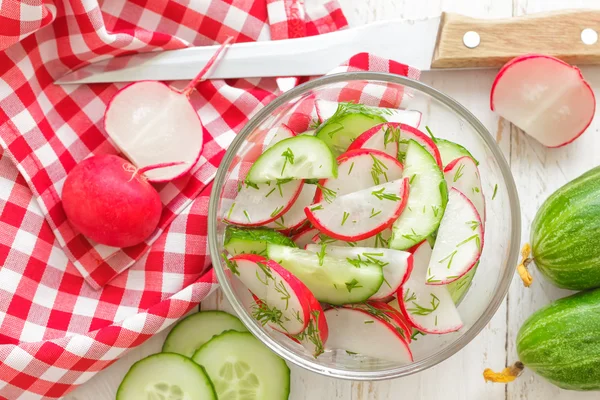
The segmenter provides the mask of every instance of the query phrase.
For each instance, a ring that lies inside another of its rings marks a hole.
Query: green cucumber
[[[536,266],[545,277],[556,286],[567,289],[578,290],[600,287],[600,167],[596,167],[565,185],[552,194],[543,204],[537,213],[531,227],[531,235],[532,253]]]
[[[433,138],[434,141],[437,146],[441,156],[444,167],[454,160],[461,157],[466,156],[471,157],[477,166],[479,163],[466,148],[459,144],[451,141],[439,138]]]
[[[228,330],[233,330],[243,332],[248,331],[237,317],[222,311],[214,310],[209,311],[204,311],[193,314],[183,319],[176,324],[170,332],[165,341],[162,348],[162,352],[180,354],[190,358],[197,349],[210,340],[213,336],[218,335]]]
[[[520,361],[535,372],[560,388],[571,390],[600,390],[600,289],[575,294],[557,301],[539,310],[529,317],[519,331],[516,342],[517,351]]]
[[[266,255],[267,243],[279,244],[286,246],[297,247],[291,239],[280,233],[269,229],[260,228],[250,229],[245,229],[229,225],[226,229],[224,241],[224,246],[228,253],[234,256],[240,254],[251,254]]]
[[[398,219],[393,223],[393,234],[390,240],[390,248],[405,250],[419,243],[437,230],[445,210],[448,196],[446,182],[443,174],[433,156],[421,145],[414,140],[410,140],[407,149],[403,176],[410,178],[410,190],[406,207]]]
[[[181,400],[217,400],[217,395],[211,381],[204,368],[188,358],[179,354],[169,353],[159,353],[145,358],[133,364],[119,386],[116,396],[116,400],[145,400],[158,399]]]
[[[377,292],[384,280],[382,267],[373,263],[363,262],[359,264],[350,262],[346,259],[327,256],[324,252],[314,253],[305,250],[277,245],[269,244],[267,250],[269,258],[279,264],[303,282],[319,301],[335,305],[340,305],[364,302]]]
[[[290,391],[290,370],[284,361],[266,347],[249,332],[228,331],[213,338],[199,349],[193,356],[193,361],[205,368],[214,385],[219,399],[224,400],[244,399],[249,400],[283,400],[288,399]]]
[[[479,265],[478,261],[477,264],[467,273],[463,276],[457,280],[446,285],[449,292],[454,303],[457,304],[461,301],[466,294],[470,287],[475,274],[477,269]]]
[[[264,183],[277,180],[300,179],[319,179],[337,177],[337,161],[325,142],[316,137],[305,135],[300,135],[285,139],[271,146],[260,155],[249,170],[246,180],[253,183]]]

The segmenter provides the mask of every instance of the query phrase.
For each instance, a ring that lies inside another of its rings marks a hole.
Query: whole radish
[[[146,240],[156,228],[160,219],[162,206],[158,193],[147,181],[141,169],[139,170],[128,161],[116,155],[101,155],[88,158],[80,163],[67,175],[62,192],[63,207],[70,223],[84,235],[101,244],[118,247],[126,247],[136,245]]]

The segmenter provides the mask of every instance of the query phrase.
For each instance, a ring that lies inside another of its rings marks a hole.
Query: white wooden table
[[[531,288],[525,289],[516,275],[507,298],[487,327],[462,351],[437,366],[419,374],[393,381],[361,383],[329,379],[292,366],[292,399],[357,399],[382,400],[403,398],[425,400],[483,399],[490,400],[512,399],[543,400],[583,400],[600,399],[599,393],[579,393],[560,390],[528,371],[516,381],[508,385],[484,383],[481,372],[487,367],[499,370],[516,359],[515,338],[521,324],[531,313],[552,300],[564,296],[567,292],[553,288],[532,268],[535,281]],[[510,164],[519,190],[523,220],[522,240],[529,238],[529,227],[537,209],[548,195],[560,186],[598,164],[597,151],[600,147],[598,132],[600,122],[596,120],[582,137],[566,148],[551,150],[544,148],[489,110],[489,94],[496,70],[425,73],[423,81],[452,96],[473,112],[492,132]],[[439,14],[442,10],[462,13],[473,17],[508,17],[563,8],[600,8],[600,0],[341,0],[346,15],[353,26],[376,20],[396,18],[421,18]],[[117,387],[131,364],[142,357],[160,351],[166,332],[150,340],[67,396],[67,400],[114,400]],[[581,68],[585,76],[597,93],[600,93],[600,67]],[[201,305],[203,309],[228,307],[223,300],[221,293],[217,292]]]

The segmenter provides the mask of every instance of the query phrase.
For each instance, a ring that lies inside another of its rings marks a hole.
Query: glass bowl
[[[520,240],[520,211],[516,187],[507,162],[489,132],[477,118],[455,100],[420,82],[404,77],[385,73],[363,72],[347,72],[323,77],[301,85],[283,94],[258,112],[239,133],[227,151],[216,175],[210,199],[208,221],[209,247],[214,267],[223,292],[247,328],[268,347],[286,360],[314,372],[333,377],[356,380],[378,380],[402,377],[434,366],[457,352],[470,342],[492,318],[507,293],[518,257]],[[229,207],[227,203],[238,184],[239,172],[243,164],[255,160],[262,150],[257,144],[264,142],[267,131],[283,122],[308,125],[306,110],[300,112],[314,98],[329,100],[357,101],[366,105],[383,105],[420,111],[422,115],[420,129],[424,131],[426,125],[438,137],[458,142],[468,149],[479,162],[483,190],[486,197],[486,220],[484,248],[478,269],[470,288],[457,307],[465,326],[457,332],[443,335],[429,335],[411,343],[414,359],[412,363],[404,365],[358,355],[350,355],[343,351],[328,351],[316,359],[300,346],[281,334],[261,325],[248,312],[238,285],[233,282],[222,258],[224,251],[223,242],[226,225],[220,220]]]

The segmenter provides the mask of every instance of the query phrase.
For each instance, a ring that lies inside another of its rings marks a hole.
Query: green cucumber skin
[[[600,289],[580,293],[558,300],[534,313],[521,328],[517,336],[517,351],[520,361],[535,372],[560,388],[579,391],[600,390]]]
[[[600,167],[596,167],[563,186],[551,195],[544,203],[538,211],[532,225],[531,233],[532,253],[536,266],[548,280],[558,287],[574,290],[581,290],[600,287]]]
[[[262,228],[245,229],[229,225],[226,229],[224,240],[224,247],[230,254],[235,255],[243,253],[266,255],[267,245],[269,243],[277,244],[290,247],[297,247],[297,245],[288,237],[274,230]]]

